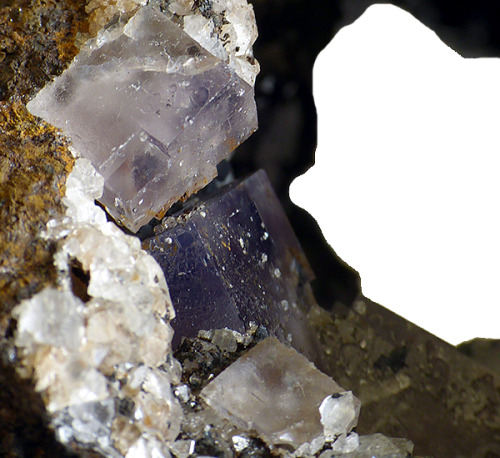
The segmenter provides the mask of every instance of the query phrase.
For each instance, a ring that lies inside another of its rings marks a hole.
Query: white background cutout
[[[314,94],[318,115],[318,146],[315,166],[293,182],[290,192],[293,201],[307,210],[316,218],[327,240],[340,257],[359,272],[363,294],[453,344],[477,337],[500,338],[500,298],[498,292],[500,281],[500,59],[464,59],[441,41],[437,35],[408,13],[392,5],[373,5],[353,24],[341,30],[318,58],[314,70]]]

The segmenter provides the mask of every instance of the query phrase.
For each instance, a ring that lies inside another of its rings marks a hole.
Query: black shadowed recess
[[[496,25],[500,14],[500,3],[487,0],[455,2],[448,0],[407,0],[387,2],[376,2],[372,0],[289,0],[253,0],[260,35],[254,46],[254,53],[261,65],[261,72],[256,83],[256,95],[259,117],[259,130],[239,147],[231,162],[238,178],[260,168],[265,169],[300,241],[316,276],[313,286],[317,302],[325,308],[332,308],[337,301],[350,306],[360,290],[360,275],[335,254],[335,244],[331,247],[327,244],[317,223],[307,212],[293,204],[289,197],[289,184],[314,164],[317,135],[317,118],[312,92],[313,65],[318,54],[341,28],[359,18],[369,6],[378,3],[390,3],[406,10],[427,26],[434,30],[444,42],[465,57],[496,57],[500,55],[500,28]],[[332,145],[332,154],[336,153]]]

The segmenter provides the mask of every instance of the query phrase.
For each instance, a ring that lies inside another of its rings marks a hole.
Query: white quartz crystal
[[[82,343],[84,335],[84,303],[68,291],[58,291],[49,287],[32,299],[25,301],[15,309],[13,315],[18,321],[18,331],[17,344],[32,349],[37,345],[44,345],[64,348],[70,351],[78,349]]]
[[[346,436],[345,434],[341,434],[335,441],[331,446],[333,452],[338,453],[346,453],[354,451],[359,447],[359,436],[356,432],[352,432]]]
[[[219,58],[235,70],[238,75],[249,84],[253,86],[259,70],[259,64],[253,56],[253,45],[257,38],[258,34],[253,6],[245,0],[204,0],[196,2],[192,0],[150,0],[149,5],[161,10],[172,19],[176,21],[183,30],[197,42],[215,56]],[[90,0],[86,7],[86,11],[90,16],[89,27],[90,35],[95,36],[115,15],[131,13],[138,8],[147,4],[148,0]]]
[[[332,441],[339,436],[348,434],[357,424],[361,405],[360,401],[353,395],[351,391],[342,392],[327,396],[320,405],[319,410],[326,440]]]
[[[239,435],[236,435],[231,438],[233,445],[234,448],[236,452],[241,452],[250,445],[250,441],[247,437]]]
[[[314,439],[309,443],[305,443],[300,446],[291,456],[294,458],[309,457],[313,456],[321,450],[324,446],[326,441],[324,435],[320,435]]]
[[[15,340],[25,375],[34,374],[36,391],[41,392],[59,439],[64,442],[76,441],[110,456],[141,456],[142,451],[165,450],[168,457],[167,441],[174,441],[180,430],[182,410],[172,391],[172,383],[180,383],[179,365],[169,354],[173,332],[169,323],[174,313],[163,272],[154,259],[142,250],[138,238],[125,234],[112,223],[107,221],[103,210],[94,204],[94,199],[102,194],[103,180],[87,159],[77,159],[68,179],[64,200],[67,210],[63,217],[49,222],[43,236],[57,244],[55,262],[59,272],[59,288],[48,288],[19,304],[12,312],[18,323]],[[72,291],[73,283],[71,273],[75,266],[88,276],[86,295],[77,298]],[[124,412],[114,408],[121,403],[127,403],[134,408]]]
[[[71,405],[67,411],[72,420],[71,422],[72,432],[74,439],[82,443],[92,443],[96,441],[96,437],[102,448],[109,446],[110,438],[110,429],[113,418],[115,414],[115,405],[113,399],[106,399],[105,401]]]
[[[181,18],[180,25],[190,36],[212,54],[225,62],[244,80],[249,84],[253,86],[260,68],[258,63],[253,56],[253,45],[257,38],[258,34],[253,7],[247,0],[205,0],[197,2],[190,0],[174,0],[167,3],[164,12],[172,17],[175,15]],[[154,4],[155,0],[150,3]]]

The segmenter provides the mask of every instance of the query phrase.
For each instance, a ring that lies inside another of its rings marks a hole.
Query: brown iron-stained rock
[[[484,365],[493,371],[500,375],[500,339],[476,338],[458,345],[457,349],[462,353]]]
[[[73,160],[65,140],[53,127],[38,122],[20,102],[0,102],[0,217],[2,232],[0,238],[0,335],[4,334],[8,324],[9,314],[13,306],[22,299],[30,296],[41,289],[44,285],[52,284],[55,278],[55,269],[52,262],[53,247],[40,237],[40,231],[44,229],[47,221],[64,211],[61,198],[64,193],[65,180],[72,167]]]
[[[64,183],[73,163],[66,141],[54,128],[38,121],[29,114],[20,100],[26,101],[55,76],[60,74],[78,52],[77,39],[83,39],[88,27],[84,1],[58,0],[5,0],[0,2],[0,221],[2,225],[0,244],[0,334],[4,334],[8,324],[8,314],[15,303],[33,294],[54,280],[55,276],[52,260],[53,247],[38,236],[47,221],[62,211],[61,197],[64,191]]]
[[[51,79],[62,72],[77,53],[78,47],[74,40],[78,38],[78,33],[85,34],[88,28],[87,17],[85,10],[85,2],[76,0],[2,0],[0,4],[0,100],[7,100],[20,96],[32,96]]]
[[[7,457],[30,456],[72,456],[57,443],[52,431],[48,429],[42,401],[39,394],[35,393],[32,382],[20,378],[8,359],[3,359],[9,352],[2,339],[11,332],[10,313],[14,305],[22,299],[30,296],[55,281],[55,270],[52,260],[53,246],[40,238],[40,231],[44,229],[47,221],[63,212],[62,198],[66,178],[72,167],[73,161],[66,141],[54,128],[38,121],[28,113],[21,99],[25,102],[54,76],[62,72],[78,51],[75,41],[78,32],[86,33],[86,21],[83,2],[67,0],[2,0],[0,6],[0,270],[0,454]]]

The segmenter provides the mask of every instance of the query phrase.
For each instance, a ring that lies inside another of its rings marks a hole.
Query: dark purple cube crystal
[[[318,361],[315,339],[308,326],[306,314],[311,304],[310,283],[313,274],[293,231],[265,173],[260,171],[241,182],[230,185],[189,211],[182,212],[168,219],[166,230],[144,242],[144,247],[159,263],[163,268],[177,315],[172,324],[176,333],[174,345],[178,344],[182,336],[193,337],[200,330],[227,328],[243,333],[252,323],[264,326],[269,333],[283,342],[288,343],[311,359]]]

